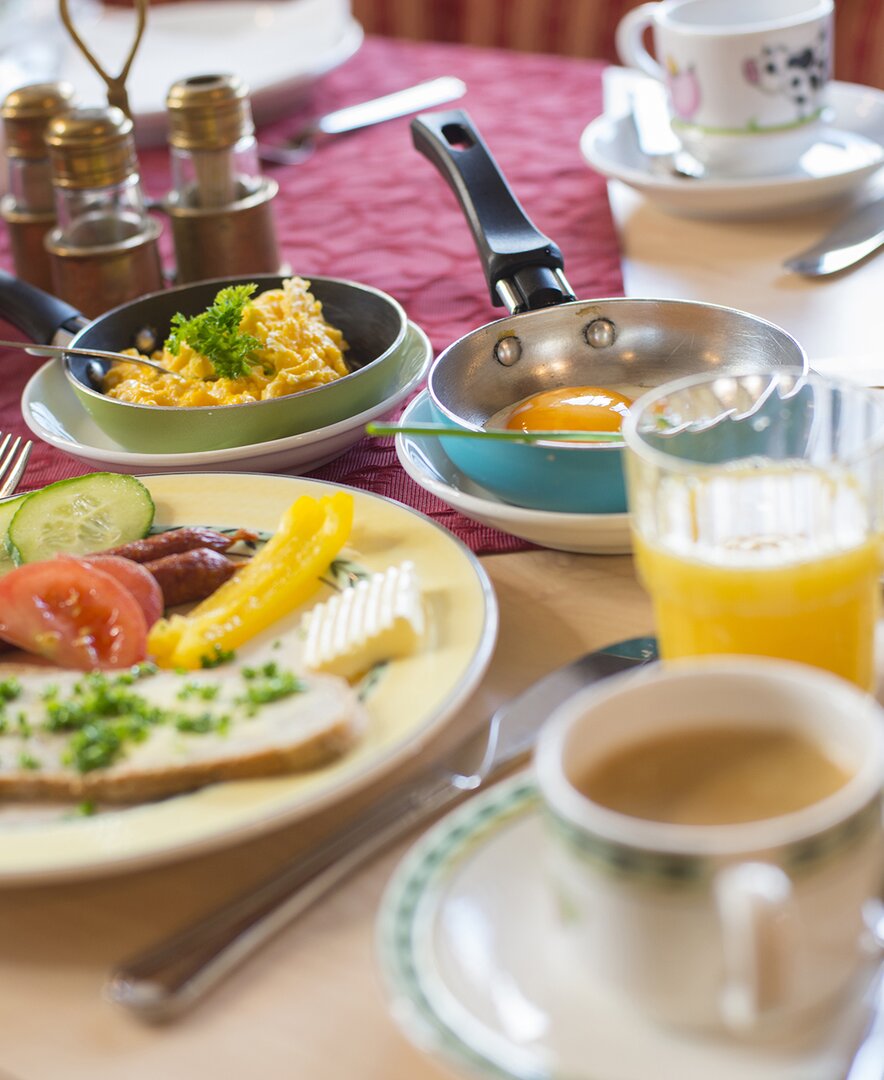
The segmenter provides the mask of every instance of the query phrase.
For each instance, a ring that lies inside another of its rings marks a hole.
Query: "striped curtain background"
[[[476,45],[589,57],[614,57],[614,29],[625,11],[637,4],[638,0],[352,0],[353,13],[368,33],[423,39],[465,42]]]
[[[622,15],[642,0],[351,0],[353,12],[367,33],[423,40],[451,41],[529,51],[602,58],[616,62],[613,31]],[[884,0],[835,0],[836,16],[835,51],[835,76],[840,80],[884,88]],[[133,0],[103,0],[109,6],[132,6]],[[153,6],[177,0],[151,0]]]
[[[840,80],[884,88],[884,0],[835,0],[835,76]]]
[[[589,57],[598,57],[616,61],[613,32],[622,15],[642,0],[352,0],[353,13],[368,33],[417,39],[464,42],[479,45]],[[836,0],[835,75],[840,80],[884,88],[884,0]]]

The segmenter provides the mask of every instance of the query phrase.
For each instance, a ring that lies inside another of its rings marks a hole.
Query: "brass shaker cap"
[[[47,82],[24,86],[10,92],[4,100],[0,112],[2,116],[7,157],[37,160],[48,157],[44,136],[48,122],[57,115],[70,109],[73,105],[74,93],[73,87],[65,82]]]
[[[189,77],[175,82],[168,91],[166,102],[169,124],[169,142],[171,146],[186,150],[217,150],[233,147],[241,138],[255,133],[248,88],[240,78],[234,75],[212,74]]]
[[[75,109],[50,121],[45,138],[50,150],[54,185],[68,189],[100,188],[119,183],[138,171],[133,134],[133,122],[117,107]]]

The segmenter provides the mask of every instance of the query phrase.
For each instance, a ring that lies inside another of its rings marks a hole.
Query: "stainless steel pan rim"
[[[584,323],[581,336],[585,338],[587,327],[600,319],[611,324],[619,334],[622,323],[620,313],[644,312],[631,321],[636,325],[653,326],[661,323],[660,314],[696,315],[698,324],[713,317],[733,322],[735,329],[743,324],[761,341],[767,336],[776,346],[778,359],[766,361],[763,370],[770,371],[781,368],[808,370],[807,358],[798,342],[773,323],[736,308],[690,300],[622,297],[604,297],[572,301],[546,308],[521,313],[485,324],[463,336],[443,350],[432,364],[428,378],[428,391],[434,407],[446,420],[456,426],[480,431],[486,424],[461,412],[441,384],[444,375],[449,374],[449,381],[458,386],[473,388],[474,382],[457,367],[474,346],[487,353],[489,337],[503,340],[509,337],[524,340],[524,328],[530,325],[533,332],[543,321],[558,322],[573,315],[575,324]],[[601,443],[568,444],[539,441],[533,445],[556,450],[560,453],[593,452],[597,453],[623,448],[624,442],[620,440]],[[754,367],[751,361],[732,363],[722,358],[721,376],[762,370]],[[644,390],[681,376],[662,371],[663,378],[649,378],[646,365],[639,376],[644,380],[639,388]],[[496,403],[502,408],[522,399],[517,393],[509,400]],[[622,370],[615,378],[622,383],[629,381]],[[579,385],[608,385],[594,380]],[[505,380],[508,373],[501,371],[501,378]],[[573,380],[561,385],[577,385]]]

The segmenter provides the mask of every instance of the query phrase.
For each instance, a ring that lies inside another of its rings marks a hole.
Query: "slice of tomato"
[[[61,666],[86,670],[97,668],[125,668],[144,660],[146,656],[147,628],[145,617],[135,597],[113,577],[101,570],[73,559],[54,559],[20,566],[0,578],[0,637],[26,651],[42,656]]]
[[[162,590],[151,572],[142,565],[124,557],[100,554],[87,556],[83,561],[112,576],[131,592],[143,611],[148,629],[163,615],[164,601]]]

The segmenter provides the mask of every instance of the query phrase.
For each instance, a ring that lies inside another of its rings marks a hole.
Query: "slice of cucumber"
[[[26,498],[30,498],[30,493],[26,493],[6,502],[0,503],[0,577],[14,567],[15,564],[7,543],[7,532],[12,519]]]
[[[76,555],[96,552],[143,537],[153,522],[155,507],[149,492],[141,482],[128,474],[94,473],[56,482],[26,497],[8,525],[7,540],[10,552],[16,564],[39,561],[61,553]]]

